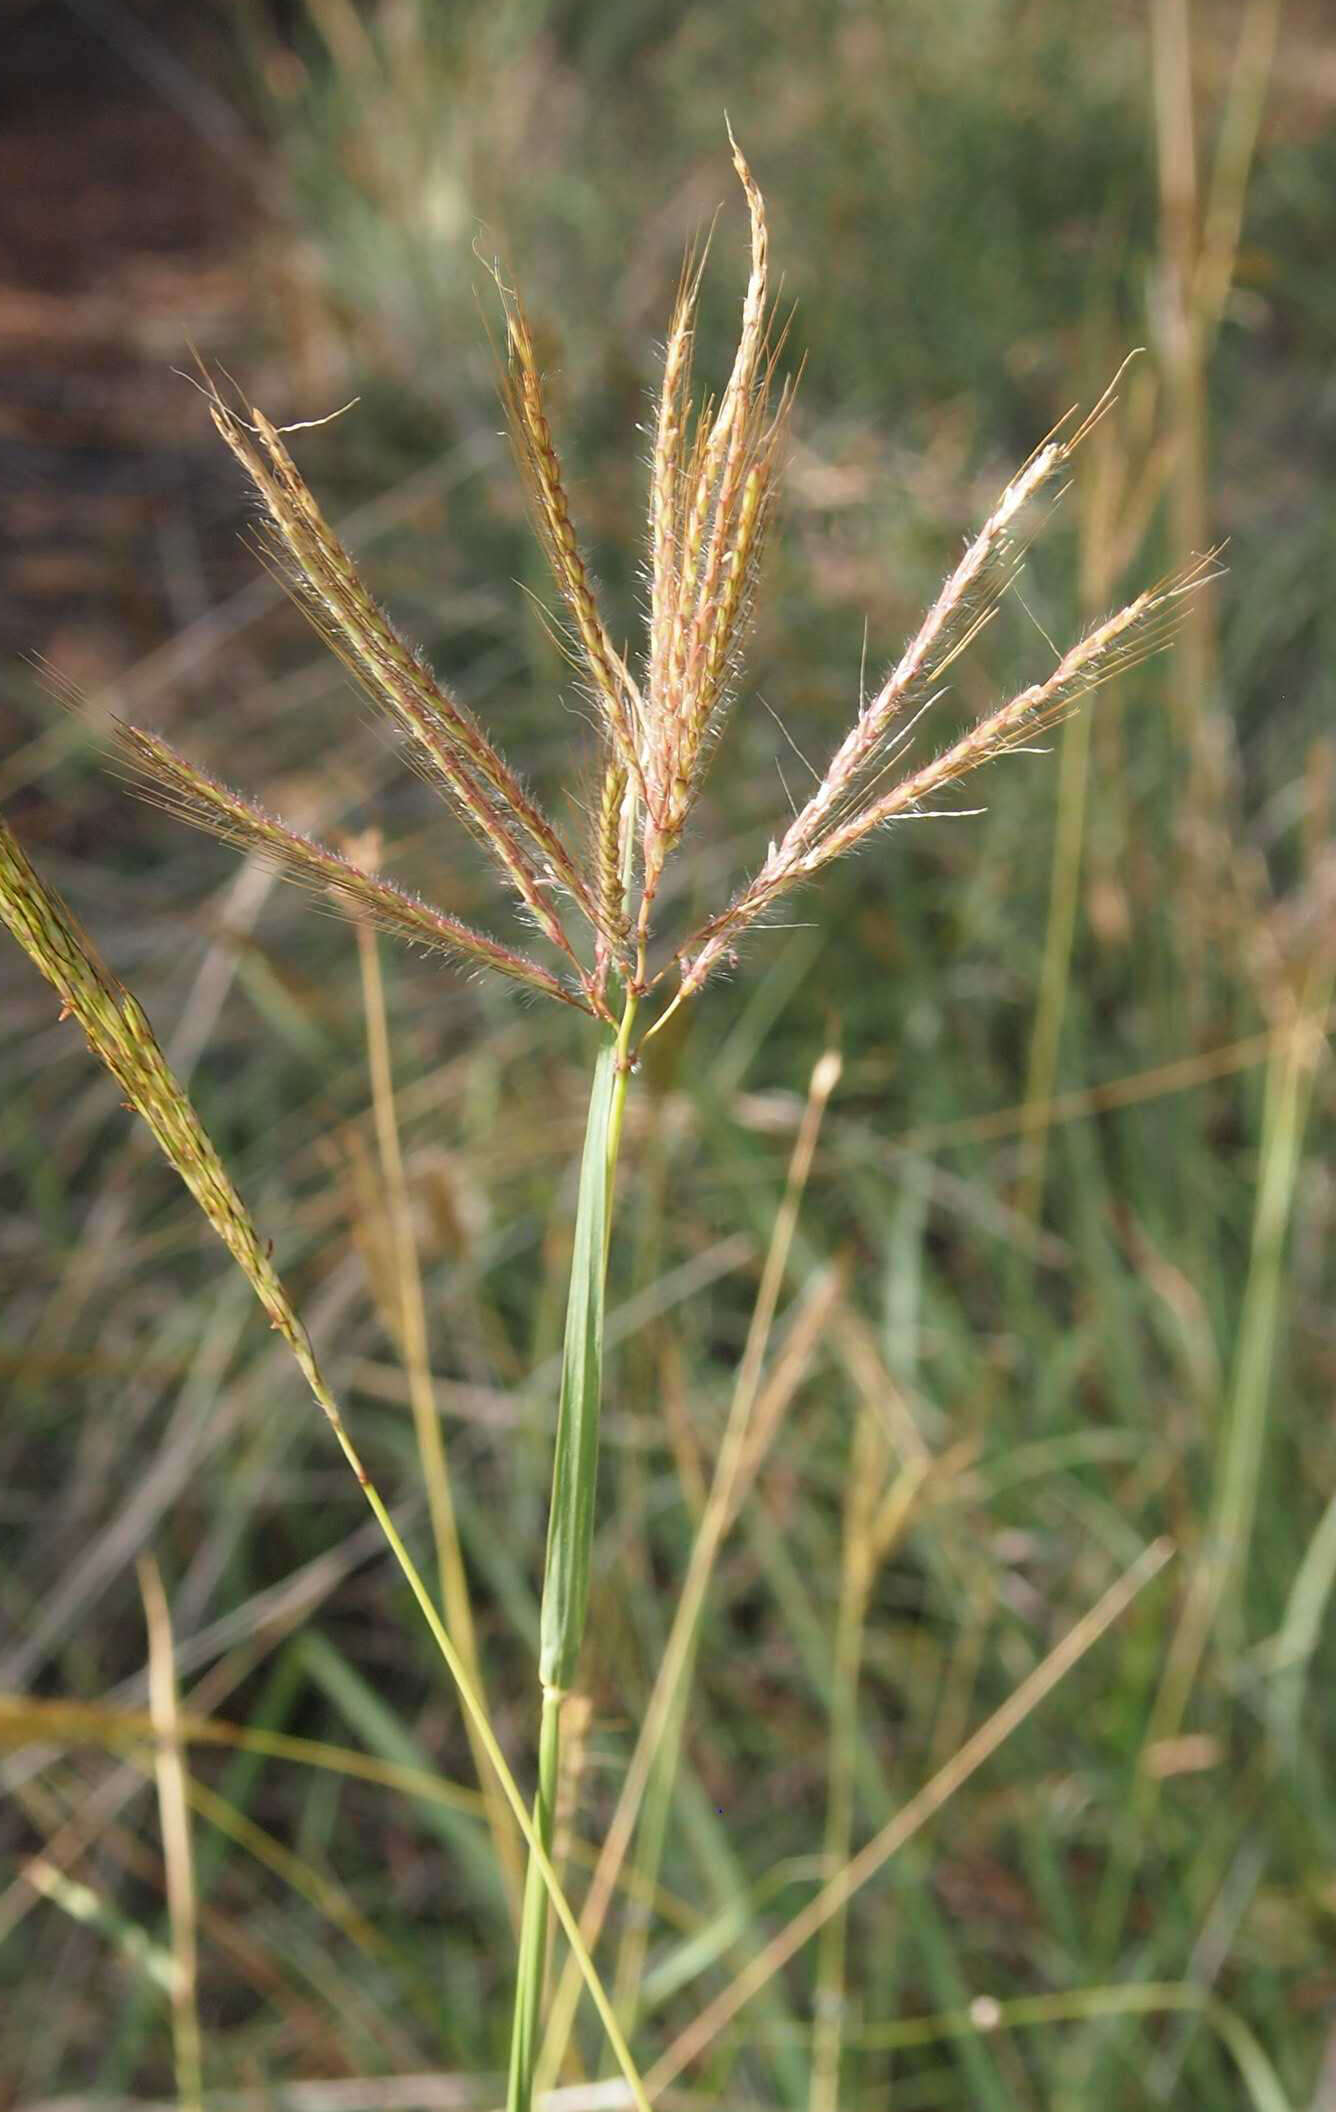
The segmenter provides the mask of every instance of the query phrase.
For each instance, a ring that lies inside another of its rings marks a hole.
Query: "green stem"
[[[1026,1089],[1026,1107],[1039,1115],[1023,1139],[1019,1211],[1028,1221],[1038,1224],[1042,1212],[1050,1120],[1049,1114],[1056,1087],[1062,1030],[1071,977],[1084,851],[1092,714],[1086,710],[1070,718],[1063,729],[1046,935],[1038,1002],[1031,1038]]]
[[[574,1953],[625,2080],[637,2112],[650,2112],[649,2104],[625,2040],[579,1931],[579,1926],[544,1847],[533,1826],[486,1713],[438,1613],[433,1600],[375,1486],[369,1480],[324,1390],[316,1396],[334,1423],[335,1433],[363,1488],[363,1492],[458,1689],[529,1848],[531,1872],[535,1866]]]
[[[1276,1345],[1286,1296],[1285,1251],[1303,1159],[1303,1142],[1314,1074],[1323,1044],[1321,1025],[1331,998],[1331,976],[1322,965],[1310,971],[1293,1016],[1267,1071],[1249,1264],[1240,1316],[1225,1440],[1207,1547],[1212,1572],[1214,1620],[1220,1629],[1222,1646],[1231,1656],[1240,1649],[1244,1590],[1262,1472],[1263,1451],[1276,1380]]]
[[[507,2112],[526,2112],[531,2098],[546,1961],[548,1896],[538,1870],[531,1860],[526,1880],[518,1950],[516,1996],[512,2026]],[[533,1826],[545,1853],[550,1859],[559,1773],[561,1691],[545,1687],[542,1701],[538,1782],[533,1811]]]
[[[610,1238],[612,1196],[630,1072],[629,1048],[637,1001],[628,993],[619,1031],[600,1048],[594,1069],[582,1163],[572,1259],[540,1625],[540,1677],[542,1700],[538,1781],[532,1827],[546,1859],[550,1854],[559,1774],[561,1706],[576,1672],[587,1612],[597,1477],[605,1287]],[[510,2054],[507,2112],[531,2112],[546,1965],[548,1898],[540,1867],[531,1854],[523,1904]]]

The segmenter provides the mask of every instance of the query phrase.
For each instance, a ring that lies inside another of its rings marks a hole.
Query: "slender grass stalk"
[[[1044,951],[1026,1074],[1026,1101],[1037,1109],[1053,1102],[1077,924],[1085,843],[1092,719],[1080,713],[1065,724],[1061,740]],[[1115,553],[1116,511],[1125,474],[1111,419],[1104,421],[1092,437],[1081,526],[1082,603],[1088,616],[1104,604],[1111,589]],[[1048,1145],[1048,1124],[1037,1123],[1024,1135],[1018,1209],[1034,1223],[1041,1216]]]
[[[546,1856],[551,1854],[559,1780],[561,1709],[576,1673],[587,1613],[598,1459],[606,1276],[610,1239],[611,1205],[630,1071],[629,1046],[637,1008],[636,996],[628,991],[618,1034],[605,1040],[595,1061],[580,1178],[565,1335],[540,1627],[541,1710],[538,1777],[532,1832]],[[526,1884],[522,1913],[507,2095],[507,2112],[527,2112],[532,2100],[546,1969],[548,1901],[536,1860],[532,1862]]]
[[[1187,0],[1155,0],[1150,9],[1152,78],[1160,201],[1163,358],[1176,446],[1170,497],[1171,531],[1176,551],[1201,548],[1207,516],[1207,437],[1201,326],[1191,294],[1198,270],[1199,184]],[[1208,843],[1214,848],[1214,808],[1219,789],[1207,724],[1214,664],[1214,639],[1209,608],[1197,606],[1186,623],[1176,696],[1181,734],[1189,765],[1184,798],[1185,894],[1183,928],[1189,942],[1184,967],[1190,1016],[1201,1019],[1206,949],[1202,942],[1209,875],[1205,862]]]
[[[425,1302],[395,1104],[392,1059],[384,986],[376,930],[367,920],[356,922],[376,1133],[394,1249],[401,1339],[419,1458],[428,1503],[443,1612],[480,1697],[486,1698],[442,1428],[432,1380]],[[466,1726],[502,1877],[514,1912],[518,1910],[522,1877],[519,1838],[470,1719]]]
[[[859,1760],[858,1694],[870,1596],[879,1572],[910,1523],[929,1478],[930,1456],[916,1453],[887,1483],[888,1446],[881,1404],[865,1396],[855,1428],[850,1473],[846,1487],[844,1559],[830,1683],[827,1807],[822,1869],[827,1879],[837,1876],[850,1862]],[[809,2112],[839,2112],[841,2058],[848,2040],[846,2010],[847,1903],[840,1904],[818,1933]]]
[[[156,1742],[154,1765],[162,1833],[173,1963],[171,1998],[176,2084],[180,2112],[201,2112],[203,2085],[202,2045],[198,2009],[197,1918],[187,1773],[182,1754],[170,1613],[158,1566],[150,1555],[139,1558],[138,1573],[148,1635],[150,1708]]]
[[[855,1424],[845,1494],[841,1591],[836,1623],[828,1745],[826,1829],[823,1847],[823,1876],[833,1878],[850,1858],[853,1826],[858,1692],[868,1600],[875,1573],[873,1528],[885,1467],[886,1441],[881,1421],[865,1403]],[[843,1905],[828,1919],[817,1940],[816,1985],[808,2112],[838,2112],[841,2057],[844,2032],[847,1908]]]
[[[581,1919],[587,1934],[609,1884],[623,1881],[615,1853],[624,1827],[636,1825],[634,1870],[639,1890],[656,1885],[674,1796],[696,1653],[678,1664],[681,1627],[694,1617],[699,1625],[713,1564],[752,1487],[780,1425],[821,1344],[839,1315],[844,1287],[842,1268],[828,1268],[794,1296],[795,1314],[762,1382],[802,1200],[835,1067],[828,1053],[816,1066],[781,1206],[777,1212],[714,1478],[699,1502],[696,1535],[702,1551],[689,1566],[690,1593],[684,1588],[664,1652],[662,1679],[676,1678],[662,1724],[658,1715],[664,1705],[658,1680],[646,1707],[644,1724]],[[626,1917],[614,1986],[614,2005],[629,2031],[635,2020],[649,1934],[646,1916]],[[653,1758],[639,1811],[636,1802],[641,1745]],[[568,1975],[562,1992],[568,2002],[579,1990]]]
[[[1210,181],[1204,186],[1198,164],[1198,114],[1194,92],[1189,0],[1153,0],[1149,10],[1151,74],[1161,222],[1160,323],[1172,456],[1169,490],[1170,533],[1178,556],[1203,548],[1209,531],[1208,359],[1233,278],[1249,173],[1268,88],[1283,0],[1251,0],[1244,14]],[[1232,735],[1226,716],[1213,707],[1218,644],[1210,604],[1199,599],[1186,614],[1181,672],[1176,687],[1180,729],[1188,764],[1182,823],[1184,976],[1189,1018],[1200,1033],[1211,949],[1206,942],[1214,894],[1234,895],[1240,884],[1225,817]]]
[[[1336,1587],[1336,1490],[1330,1496],[1295,1575],[1279,1630],[1259,1651],[1259,1660],[1273,1683],[1272,1713],[1277,1739],[1288,1761],[1293,1758],[1313,1660],[1326,1630],[1330,1602]]]
[[[531,1869],[545,1888],[575,1956],[628,2087],[637,2112],[650,2112],[650,2103],[613,2010],[547,1852],[547,1845],[533,1825],[483,1706],[446,1631],[427,1588],[411,1558],[378,1491],[368,1479],[350,1444],[340,1437],[341,1444],[360,1481],[367,1500],[476,1727],[486,1753],[528,1845]]]
[[[1285,1300],[1284,1252],[1302,1163],[1302,1149],[1315,1073],[1325,1046],[1323,1026],[1332,993],[1332,970],[1324,958],[1310,970],[1286,1035],[1268,1067],[1260,1149],[1260,1169],[1229,1410],[1228,1430],[1209,1532],[1214,1617],[1226,1649],[1239,1646],[1242,1593],[1250,1555],[1278,1329]]]
[[[1160,1795],[1160,1777],[1144,1763],[1147,1752],[1180,1732],[1211,1636],[1219,1630],[1223,1646],[1237,1648],[1242,1584],[1247,1570],[1270,1396],[1272,1365],[1285,1287],[1283,1263],[1316,1065],[1324,1045],[1332,988],[1332,970],[1323,960],[1310,970],[1289,1022],[1273,1041],[1265,1078],[1260,1163],[1249,1260],[1228,1404],[1226,1429],[1211,1511],[1203,1544],[1189,1573],[1183,1603],[1142,1743],[1142,1761],[1097,1901],[1093,1930],[1096,1957],[1112,1959],[1124,1926],[1135,1875],[1136,1855]]]
[[[654,1765],[643,1794],[638,1819],[633,1859],[630,1866],[639,1885],[655,1885],[662,1863],[677,1782],[678,1765],[690,1691],[687,1679],[681,1681],[654,1754]],[[653,1923],[647,1913],[640,1911],[625,1916],[618,1952],[612,1991],[615,2010],[629,2036],[633,2036],[640,2014],[646,1961]]]

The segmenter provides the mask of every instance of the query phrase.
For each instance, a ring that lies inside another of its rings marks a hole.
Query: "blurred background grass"
[[[1017,599],[958,674],[959,710],[1044,663],[1038,631],[1070,634],[1189,552],[1228,539],[1225,578],[1174,650],[1105,694],[1036,759],[995,768],[984,817],[921,823],[835,873],[794,927],[762,934],[647,1066],[632,1104],[588,1678],[591,1713],[573,1850],[598,1843],[633,1737],[698,1516],[812,1064],[832,1040],[843,1055],[780,1311],[781,1340],[826,1272],[840,1270],[744,1519],[724,1551],[703,1642],[650,1916],[619,1908],[606,1943],[609,1974],[645,1944],[635,2042],[645,2064],[814,1889],[833,1783],[852,1781],[854,1846],[930,1774],[1150,1537],[1181,1550],[1134,1612],[852,1907],[845,1970],[809,1951],[690,2078],[708,2104],[803,2104],[816,2032],[842,1985],[844,2108],[1334,2105],[1330,1078],[1336,44],[1319,0],[1149,6],[294,0],[195,11],[125,0],[11,10],[1,340],[5,813],[145,1004],[277,1250],[383,1485],[425,1546],[376,1171],[355,940],[253,868],[132,803],[23,654],[326,832],[379,823],[395,871],[452,908],[485,913],[484,875],[243,544],[247,505],[201,405],[172,373],[190,344],[281,420],[348,414],[301,439],[301,463],[385,600],[556,801],[589,752],[578,696],[525,589],[547,592],[503,442],[476,246],[517,274],[541,334],[567,461],[618,636],[641,600],[644,418],[682,250],[720,205],[699,367],[722,372],[744,268],[725,107],[763,185],[805,364],[787,490],[743,698],[667,911],[676,920],[718,899],[845,724],[1010,469],[1146,346],[1035,553]],[[504,2058],[511,1953],[504,1907],[474,1803],[393,1794],[337,1752],[431,1768],[473,1787],[456,1710],[362,1509],[242,1287],[14,951],[2,955],[1,1685],[99,1705],[75,1733],[11,1709],[2,1824],[0,2072],[11,2102],[171,2094],[168,1942],[152,1773],[114,1713],[142,1705],[146,1648],[135,1557],[152,1548],[176,1629],[183,1707],[322,1743],[324,1767],[251,1750],[192,1753],[210,2087],[345,2081],[340,2107],[391,2103],[373,2078],[437,2076],[411,2103],[487,2105]],[[385,952],[405,1140],[435,1361],[498,1729],[527,1777],[536,1573],[587,1050],[504,993]],[[864,1424],[916,1431],[945,1464],[868,1586],[863,1620],[849,1598]],[[978,1998],[1070,1997],[1073,2020],[984,2031]],[[1165,1983],[1216,2011],[1112,2015],[1093,1991]],[[862,1668],[855,1724],[833,1639],[853,1622]]]

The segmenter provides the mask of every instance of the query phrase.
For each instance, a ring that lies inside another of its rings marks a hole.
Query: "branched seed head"
[[[757,572],[772,511],[794,384],[777,382],[783,339],[769,303],[769,231],[759,186],[729,133],[749,220],[750,265],[733,362],[718,398],[691,405],[696,315],[707,249],[687,259],[672,314],[654,420],[649,496],[649,611],[642,654],[616,650],[575,526],[531,325],[517,296],[494,270],[505,318],[507,358],[503,385],[515,448],[562,607],[561,627],[602,723],[602,782],[584,855],[576,855],[473,715],[392,628],[296,468],[279,431],[257,411],[244,416],[208,384],[212,418],[262,499],[276,551],[318,628],[405,739],[410,756],[488,850],[531,925],[556,957],[556,969],[451,917],[295,830],[192,766],[155,736],[125,727],[118,736],[133,770],[174,813],[272,859],[284,872],[411,942],[457,955],[608,1021],[610,978],[642,996],[665,976],[648,960],[663,874],[685,831],[736,686]],[[1139,596],[1059,656],[1050,674],[986,715],[937,756],[907,768],[910,744],[954,661],[977,637],[1017,572],[1034,500],[1057,486],[1074,452],[1108,406],[1111,390],[1079,426],[1065,420],[1007,484],[880,686],[859,707],[821,776],[749,881],[673,950],[681,972],[675,1004],[692,995],[782,897],[892,820],[919,814],[981,764],[1014,750],[1169,635],[1184,601],[1210,574],[1210,560]]]

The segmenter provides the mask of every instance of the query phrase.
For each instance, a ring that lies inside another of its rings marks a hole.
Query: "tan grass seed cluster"
[[[569,843],[472,714],[394,630],[321,513],[276,428],[257,410],[244,417],[210,384],[212,418],[262,499],[275,553],[314,623],[405,740],[410,758],[485,847],[550,960],[538,960],[426,903],[283,823],[188,762],[155,734],[120,726],[123,755],[153,797],[187,820],[251,850],[411,943],[447,951],[613,1023],[612,979],[635,1002],[677,970],[677,990],[650,1032],[721,965],[743,933],[785,895],[888,822],[921,813],[981,764],[1023,746],[1092,690],[1165,641],[1185,597],[1209,575],[1210,559],[1144,593],[1071,646],[1046,677],[1021,690],[933,758],[895,775],[952,662],[978,635],[1016,571],[1028,503],[1053,485],[1110,399],[1072,432],[1056,431],[1006,487],[883,684],[860,708],[814,790],[746,884],[652,970],[656,905],[666,864],[679,844],[735,690],[759,560],[771,514],[793,386],[775,379],[781,345],[768,295],[768,235],[763,200],[736,142],[732,152],[750,215],[751,264],[735,358],[721,397],[692,406],[692,352],[703,256],[687,263],[672,316],[654,425],[649,514],[649,613],[642,664],[634,670],[613,644],[574,528],[530,326],[516,294],[497,276],[509,349],[505,393],[515,449],[564,611],[563,636],[596,705],[604,752],[589,844]]]

